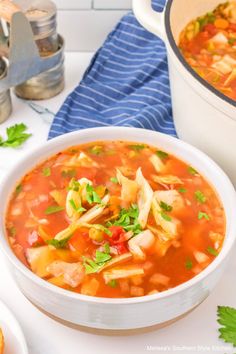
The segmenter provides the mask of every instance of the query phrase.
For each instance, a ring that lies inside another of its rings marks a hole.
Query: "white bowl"
[[[4,337],[4,353],[19,354],[29,354],[28,351],[26,341],[22,330],[18,322],[14,316],[8,308],[4,303],[0,301],[0,328],[2,329]]]
[[[119,330],[135,329],[164,324],[181,316],[200,304],[210,293],[223,273],[236,237],[236,197],[234,188],[226,175],[210,158],[195,148],[175,138],[152,131],[134,128],[114,127],[88,129],[67,134],[52,140],[33,151],[18,164],[14,168],[6,178],[1,187],[0,196],[0,213],[3,217],[0,223],[0,240],[1,248],[7,259],[12,272],[19,287],[28,299],[41,309],[53,316],[73,324],[100,329]],[[156,146],[178,157],[198,170],[212,185],[216,189],[224,207],[226,216],[226,235],[223,248],[218,257],[203,271],[192,279],[176,287],[158,294],[136,298],[115,299],[91,297],[71,292],[55,286],[39,278],[21,263],[13,253],[7,241],[4,223],[4,218],[9,198],[19,179],[37,164],[54,154],[71,146],[98,140],[124,140],[145,143]]]
[[[236,101],[227,97],[217,90],[198,75],[187,63],[183,57],[177,45],[180,33],[189,22],[199,16],[211,11],[218,5],[224,1],[220,0],[167,0],[164,10],[160,13],[153,10],[151,6],[151,0],[133,0],[133,10],[138,21],[148,30],[163,39],[166,45],[168,57],[169,74],[171,90],[173,113],[174,121],[178,136],[185,141],[189,142],[209,155],[223,168],[230,177],[236,186],[236,165],[231,161],[236,159]]]

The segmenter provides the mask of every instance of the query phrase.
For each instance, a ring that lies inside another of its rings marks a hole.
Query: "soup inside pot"
[[[117,141],[98,142],[73,147],[55,155],[26,174],[17,186],[10,200],[6,220],[6,229],[11,248],[18,258],[38,276],[55,285],[71,291],[91,296],[121,298],[147,295],[157,293],[174,287],[190,279],[203,270],[216,258],[222,248],[225,232],[225,220],[224,211],[216,193],[210,184],[192,167],[170,154],[155,147],[133,142]]]
[[[236,101],[236,1],[234,0],[219,5],[211,12],[197,18],[189,23],[184,29],[180,35],[179,43],[179,47],[184,57],[190,66],[204,79],[221,92]]]

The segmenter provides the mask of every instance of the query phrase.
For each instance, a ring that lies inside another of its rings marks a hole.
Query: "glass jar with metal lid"
[[[0,123],[1,123],[8,119],[12,111],[12,105],[10,93],[10,89],[0,92]],[[0,80],[1,80],[6,77],[7,71],[7,65],[6,61],[2,58],[0,58]]]
[[[15,92],[17,96],[26,99],[39,100],[53,97],[62,91],[64,87],[64,57],[63,53],[64,49],[64,42],[62,37],[57,34],[57,9],[54,3],[49,0],[30,0],[32,1],[15,0],[14,2],[19,6],[21,10],[26,16],[30,22],[35,41],[39,50],[40,56],[45,57],[53,56],[55,53],[62,52],[60,56],[61,59],[59,64],[55,67],[30,79],[23,83],[15,87]]]

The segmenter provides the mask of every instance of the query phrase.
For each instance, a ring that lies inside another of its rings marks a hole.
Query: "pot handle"
[[[158,36],[163,40],[165,40],[164,19],[164,11],[162,12],[157,12],[153,10],[152,5],[152,1],[150,0],[133,0],[132,2],[132,6],[135,17],[136,17],[140,24],[150,32]]]

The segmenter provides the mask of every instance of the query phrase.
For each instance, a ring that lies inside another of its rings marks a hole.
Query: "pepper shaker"
[[[15,91],[16,95],[24,99],[37,100],[47,99],[55,96],[61,92],[64,88],[64,42],[62,37],[57,32],[57,10],[55,4],[49,0],[34,0],[30,1],[14,1],[21,9],[29,21],[34,35],[34,38],[39,50],[40,56],[45,57],[49,57],[55,55],[55,53],[61,52],[61,59],[58,65],[53,68],[38,75],[15,87]]]

